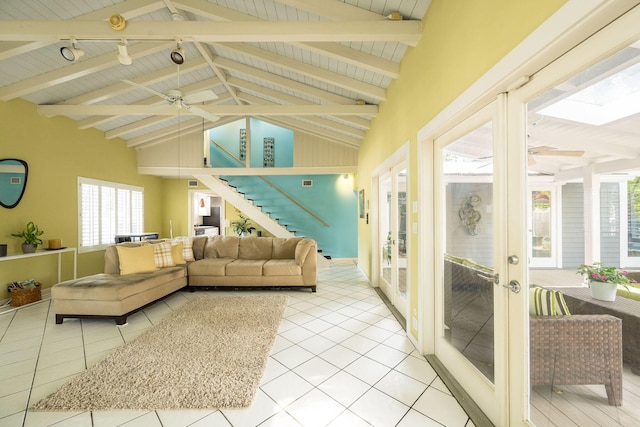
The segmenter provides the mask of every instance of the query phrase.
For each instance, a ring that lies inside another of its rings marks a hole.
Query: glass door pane
[[[537,425],[594,425],[619,426],[640,425],[638,384],[640,360],[633,330],[640,311],[640,303],[619,294],[614,301],[602,301],[593,297],[587,283],[577,273],[578,265],[598,263],[623,269],[625,262],[633,266],[638,247],[638,211],[635,185],[640,169],[634,162],[626,164],[626,145],[632,132],[635,145],[638,141],[640,125],[640,76],[640,50],[637,43],[615,53],[603,61],[578,73],[527,103],[527,130],[529,153],[535,152],[535,161],[529,163],[529,182],[552,181],[562,197],[562,231],[559,236],[562,249],[560,268],[535,268],[533,260],[553,255],[554,245],[547,255],[544,239],[549,233],[547,221],[557,199],[543,191],[532,191],[531,243],[533,256],[529,272],[530,285],[562,292],[572,316],[541,316],[530,311],[530,409],[532,421]]]
[[[493,314],[494,310],[493,257],[493,216],[490,209],[493,198],[493,179],[492,132],[490,122],[448,145],[442,150],[443,160],[445,207],[445,255],[443,260],[444,276],[444,305],[443,332],[445,339],[492,383],[494,378],[494,333]]]
[[[381,237],[382,245],[380,255],[380,287],[390,300],[392,299],[392,252],[393,248],[392,223],[392,179],[391,174],[386,174],[379,179],[379,197],[380,205],[379,210],[380,214],[379,219],[379,234]]]

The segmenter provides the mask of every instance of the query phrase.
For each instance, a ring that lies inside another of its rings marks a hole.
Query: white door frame
[[[418,131],[418,171],[426,171],[418,177],[419,233],[418,291],[419,325],[416,340],[409,336],[422,354],[433,354],[436,328],[435,315],[435,256],[433,251],[434,231],[434,219],[432,211],[434,198],[434,177],[432,173],[434,162],[434,139],[491,100],[499,93],[517,89],[528,81],[530,76],[534,74],[637,4],[637,1],[591,0],[570,0],[467,90]],[[510,325],[511,331],[508,349],[512,363],[509,367],[509,393],[507,409],[508,425],[529,425],[529,413],[528,357],[516,358],[528,353],[528,318],[523,318]],[[598,39],[599,48],[592,46],[602,57],[627,41],[631,41],[638,30],[637,24],[625,17],[627,27],[624,32],[613,36],[608,28],[602,31],[608,34]],[[526,126],[525,110],[510,101],[509,140],[526,147],[522,131]],[[526,176],[509,177],[509,187],[519,190],[523,200],[511,200],[515,205],[526,206]],[[509,309],[518,312],[526,312],[527,299],[509,294]],[[523,286],[527,285],[526,263],[521,262],[515,266],[509,266],[509,275],[517,279],[524,277]],[[526,215],[522,218],[510,218],[510,225],[526,232]],[[512,250],[519,246],[522,259],[526,259],[527,247],[515,242],[508,242]],[[526,162],[526,149],[523,154],[513,153],[515,162]],[[581,50],[585,59],[598,56],[594,51],[586,52]],[[518,115],[520,123],[511,121]]]
[[[380,251],[376,248],[381,248],[386,236],[379,236],[379,226],[380,216],[378,211],[380,204],[379,194],[380,190],[379,185],[379,181],[380,177],[391,171],[397,165],[402,164],[406,165],[407,181],[407,210],[411,205],[411,199],[409,189],[409,183],[411,175],[409,158],[410,142],[406,141],[403,145],[371,172],[371,205],[374,209],[371,209],[371,247],[377,249],[372,249],[371,260],[371,282],[373,287],[379,287],[381,280],[380,273],[381,269],[380,260]],[[411,267],[410,256],[407,257],[407,307],[411,307],[410,276]],[[407,233],[407,248],[411,247],[411,233],[408,228]],[[409,330],[410,316],[406,316],[406,330]],[[410,338],[412,334],[407,334]]]

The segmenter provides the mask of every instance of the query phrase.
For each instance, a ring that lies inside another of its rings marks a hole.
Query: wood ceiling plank
[[[0,99],[6,101],[32,93],[53,86],[95,73],[109,68],[119,63],[114,54],[105,54],[49,72],[6,86],[0,88]],[[138,57],[149,55],[174,46],[174,43],[169,44],[165,42],[153,42],[132,46],[129,50],[130,55]]]
[[[323,17],[338,21],[354,21],[358,20],[367,21],[375,21],[386,20],[387,17],[346,3],[341,1],[333,0],[325,0],[321,1],[315,0],[275,0],[276,2]]]
[[[234,43],[215,43],[214,46],[218,46],[228,50],[234,51],[262,62],[268,63],[274,66],[288,70],[298,74],[304,75],[323,82],[381,101],[386,100],[386,90],[377,86],[366,83],[359,80],[353,79],[337,73],[307,64],[298,61],[251,45]]]

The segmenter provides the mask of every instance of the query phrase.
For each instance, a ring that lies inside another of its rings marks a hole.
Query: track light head
[[[124,41],[120,43],[118,43],[118,49],[119,53],[117,57],[120,64],[125,65],[131,65],[132,63],[132,59],[129,55],[127,49],[127,43],[128,42]]]
[[[75,40],[72,40],[72,47],[66,46],[60,48],[60,52],[64,59],[71,62],[75,62],[79,60],[80,57],[84,55],[84,51],[76,47],[76,43]]]
[[[173,50],[172,51],[170,55],[171,61],[178,65],[179,65],[183,64],[185,59],[185,53],[183,48],[181,48],[179,44],[178,44],[177,48]]]

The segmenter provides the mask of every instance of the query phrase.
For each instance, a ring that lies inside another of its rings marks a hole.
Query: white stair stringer
[[[246,199],[234,189],[219,179],[211,175],[194,175],[194,177],[250,217],[251,219],[276,237],[281,237],[285,238],[295,236],[289,231],[283,226],[263,212],[250,201]]]

